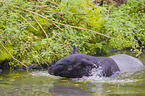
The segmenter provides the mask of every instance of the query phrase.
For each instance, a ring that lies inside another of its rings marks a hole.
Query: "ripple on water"
[[[134,75],[140,75],[139,71],[137,74],[134,74],[134,72],[128,72],[119,74],[118,71],[114,76],[110,77],[103,77],[100,75],[102,71],[101,70],[97,70],[95,69],[93,70],[92,71],[92,76],[87,76],[89,77],[85,76],[81,77],[83,78],[74,78],[69,80],[74,80],[79,82],[83,82],[96,83],[110,83],[114,84],[117,83],[121,83],[125,84],[123,83],[128,83],[140,81],[140,79],[136,79],[131,76]],[[33,77],[34,76],[47,76],[53,78],[62,78],[62,77],[50,75],[47,71],[36,71],[31,73]]]
[[[36,72],[32,72],[31,75],[34,76],[43,76],[54,77],[54,78],[58,76],[55,76],[51,75],[47,72],[49,71],[34,71]]]

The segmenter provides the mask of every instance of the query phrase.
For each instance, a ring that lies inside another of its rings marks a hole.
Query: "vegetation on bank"
[[[0,62],[5,60],[9,60],[9,66],[17,66],[22,65],[27,66],[36,63],[41,66],[41,64],[46,64],[48,65],[54,61],[59,59],[70,54],[70,51],[74,43],[76,44],[78,48],[80,53],[89,54],[94,54],[104,52],[109,53],[109,48],[115,48],[120,49],[128,47],[132,48],[132,52],[136,52],[137,56],[142,53],[142,46],[145,45],[145,4],[144,0],[127,0],[126,3],[121,5],[122,6],[115,7],[112,5],[103,4],[103,6],[100,6],[93,3],[92,0],[61,0],[61,2],[58,0],[35,0],[37,1],[29,0],[4,0],[0,2]]]

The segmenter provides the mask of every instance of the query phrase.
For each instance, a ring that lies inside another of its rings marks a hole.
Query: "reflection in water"
[[[125,73],[118,76],[120,77],[110,78],[104,78],[86,77],[79,79],[67,79],[56,77],[54,77],[48,74],[47,71],[36,71],[29,74],[28,75],[25,71],[24,73],[15,72],[7,74],[3,74],[3,76],[0,76],[0,95],[3,96],[91,96],[101,96],[109,96],[108,94],[112,95],[113,94],[117,94],[119,95],[123,93],[124,94],[140,94],[143,96],[145,96],[144,90],[145,86],[145,70],[141,71],[137,71],[139,72],[128,74],[130,73]]]
[[[121,96],[145,96],[145,69],[144,69],[136,72],[129,72],[118,74],[117,75],[117,76],[110,78],[99,77],[95,76],[98,74],[95,69],[94,71],[94,75],[89,77],[85,77],[78,79],[65,79],[58,77],[50,75],[49,75],[47,70],[43,71],[36,71],[28,73],[25,70],[24,72],[20,71],[14,71],[8,72],[10,71],[4,71],[0,73],[0,96],[91,96]],[[143,63],[145,66],[145,53],[139,58]]]
[[[58,96],[88,96],[92,94],[91,92],[87,91],[84,90],[79,88],[65,85],[58,85],[54,84],[54,87],[50,88],[49,91],[51,93]]]
[[[143,92],[141,91],[145,89],[142,89],[144,87],[145,87],[144,85],[140,85],[140,83],[144,84],[145,83],[143,77],[144,79],[144,72],[142,69],[141,71],[133,72],[128,72],[120,74],[117,75],[117,76],[109,78],[105,77],[100,77],[95,75],[97,74],[92,75],[92,76],[80,78],[63,80],[63,78],[58,77],[49,75],[47,72],[43,71],[36,71],[31,75],[40,76],[48,76],[50,79],[50,77],[54,79],[55,77],[57,80],[57,81],[53,83],[53,84],[49,90],[49,92],[55,95],[60,96],[88,96],[94,93],[118,93],[118,94],[123,92],[124,93],[138,93]],[[133,86],[143,87],[138,89],[141,89],[139,90],[138,90]],[[76,84],[78,85],[77,87],[75,86]]]

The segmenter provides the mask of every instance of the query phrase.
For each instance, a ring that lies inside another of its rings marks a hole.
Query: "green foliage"
[[[110,46],[116,48],[120,48],[130,47],[134,49],[135,52],[136,50],[138,55],[141,54],[141,49],[140,51],[136,48],[140,47],[138,43],[138,41],[141,41],[142,44],[140,45],[145,45],[145,41],[144,43],[145,37],[144,39],[145,33],[145,25],[144,27],[145,21],[144,17],[145,15],[145,9],[144,0],[137,0],[139,1],[133,0],[126,0],[128,1],[127,3],[122,5],[117,8],[113,7],[110,8],[110,11],[108,15],[107,16],[104,27],[105,27],[105,30],[108,31],[108,35],[113,36],[113,35],[118,38],[119,38],[119,40],[115,40],[111,39],[109,40],[110,42]]]
[[[0,57],[1,61],[7,59],[11,59],[11,57],[1,45],[0,46],[0,55],[1,53]],[[9,50],[10,53],[13,54],[13,48],[9,45],[12,45],[8,42],[5,42],[5,45],[7,45],[6,49]]]
[[[55,2],[53,1],[49,2],[46,0],[39,2],[37,0],[32,2],[23,0],[9,0],[7,1],[3,0],[0,4],[0,44],[4,44],[7,50],[17,59],[26,65],[30,65],[34,62],[40,63],[41,61],[42,65],[46,61],[50,63],[63,57],[69,55],[74,42],[78,48],[80,53],[89,54],[94,54],[104,52],[108,53],[110,48],[116,48],[120,49],[124,48],[129,47],[133,48],[137,54],[141,54],[141,50],[137,49],[139,47],[138,43],[139,39],[142,43],[142,45],[145,44],[145,25],[144,27],[145,21],[145,6],[143,0],[131,0],[127,1],[127,3],[122,5],[117,8],[112,5],[107,5],[103,7],[96,5],[90,0],[63,0]],[[11,59],[9,55],[1,45],[0,48],[0,55],[1,53],[0,61],[7,59],[12,60],[8,63],[13,66],[20,65],[17,61]],[[48,36],[48,39],[43,30],[44,29]],[[33,13],[29,12],[32,11]],[[41,25],[43,28],[42,30]]]

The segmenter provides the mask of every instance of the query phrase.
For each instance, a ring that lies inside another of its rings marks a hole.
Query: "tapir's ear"
[[[78,49],[77,48],[74,43],[74,46],[72,50],[71,51],[72,54],[77,54],[78,53]]]

